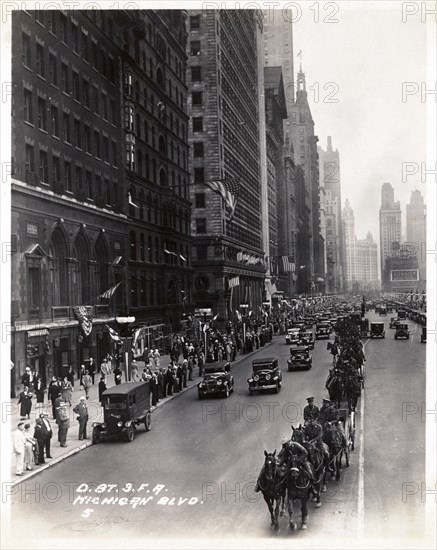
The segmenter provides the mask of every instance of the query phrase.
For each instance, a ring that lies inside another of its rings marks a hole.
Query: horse
[[[316,508],[321,507],[320,492],[326,492],[326,476],[330,460],[330,456],[329,449],[326,444],[322,442],[323,449],[317,444],[316,440],[306,442],[305,448],[307,449],[308,453],[309,462],[313,465],[315,480],[312,485],[313,489],[313,500],[316,504]]]
[[[331,479],[335,479],[339,482],[341,475],[341,464],[343,451],[346,447],[347,443],[343,429],[338,426],[338,421],[326,421],[324,427],[324,431],[323,440],[328,446],[330,454],[329,468],[331,472]]]
[[[304,474],[299,463],[294,455],[291,455],[290,460],[290,468],[287,477],[287,495],[288,505],[289,523],[290,529],[295,530],[297,526],[294,521],[293,510],[294,500],[299,499],[301,503],[301,516],[302,522],[301,529],[305,530],[307,527],[306,523],[307,523],[308,512],[307,503],[309,499],[311,490],[311,484],[309,479]]]
[[[264,450],[265,458],[264,466],[259,476],[258,483],[260,489],[267,504],[271,517],[271,525],[277,530],[279,526],[278,521],[280,505],[282,501],[282,508],[285,508],[285,499],[286,487],[285,472],[280,469],[277,463],[276,454],[276,450],[272,453],[268,453]]]
[[[336,363],[336,359],[339,349],[338,351],[338,347],[336,343],[328,342],[327,345],[327,350],[332,354],[333,358],[333,365],[337,364]]]
[[[348,403],[349,408],[349,412],[356,412],[357,403],[358,399],[361,394],[361,383],[359,378],[357,374],[353,373],[346,378],[345,385],[345,391]]]
[[[341,402],[343,395],[344,389],[343,382],[342,378],[338,369],[334,369],[334,371],[330,371],[325,386],[329,393],[330,399],[332,402],[337,403],[337,408],[340,408]]]

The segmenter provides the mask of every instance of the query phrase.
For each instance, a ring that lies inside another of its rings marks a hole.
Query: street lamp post
[[[249,307],[249,304],[243,303],[244,304],[240,304],[240,309],[244,310],[243,311],[243,349],[245,349],[246,335],[246,317],[247,311]]]

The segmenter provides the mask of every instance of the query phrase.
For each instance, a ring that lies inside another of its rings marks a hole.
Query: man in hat
[[[86,431],[88,419],[89,418],[88,409],[86,404],[86,400],[85,396],[81,396],[78,404],[73,408],[73,412],[77,414],[77,419],[79,423],[79,440],[88,439],[87,436]]]
[[[33,375],[31,370],[30,367],[26,367],[25,371],[21,378],[21,381],[24,387],[31,388],[33,387]]]
[[[52,458],[50,454],[50,446],[52,435],[52,429],[48,417],[48,413],[41,413],[36,421],[34,435],[35,438],[38,442],[38,450],[39,454],[38,459],[38,463],[41,464],[45,463],[44,454],[44,450],[45,448],[47,458]]]
[[[314,420],[318,421],[319,419],[319,409],[318,407],[314,405],[314,397],[308,397],[307,400],[308,401],[308,405],[304,407],[304,409],[303,414],[305,423]]]
[[[56,411],[55,402],[58,397],[62,394],[62,390],[58,382],[56,377],[53,377],[48,390],[48,397],[51,401],[52,403],[52,407],[53,419],[56,419]]]
[[[326,422],[330,422],[338,419],[338,412],[329,399],[323,399],[323,403],[319,413],[320,421],[323,427]]]

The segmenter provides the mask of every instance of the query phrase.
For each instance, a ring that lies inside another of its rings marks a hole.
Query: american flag
[[[282,257],[283,268],[284,272],[294,272],[295,270],[295,264],[290,262],[289,257],[287,256],[282,256],[281,259]]]
[[[78,320],[82,330],[85,336],[88,337],[92,330],[93,308],[92,306],[75,306],[72,308],[75,315]]]
[[[106,324],[106,326],[108,329],[111,339],[116,342],[120,342],[121,340],[121,339],[118,333],[113,329]]]
[[[114,286],[99,296],[101,298],[106,298],[111,299],[114,294],[116,290],[121,283],[121,281]]]
[[[230,279],[229,280],[229,288],[232,288],[236,286],[239,286],[240,282],[239,280],[239,276],[237,276]]]
[[[225,202],[227,208],[230,213],[230,222],[234,215],[238,197],[239,191],[240,178],[229,178],[227,179],[221,179],[206,181],[205,184],[213,191],[217,193],[222,197]]]

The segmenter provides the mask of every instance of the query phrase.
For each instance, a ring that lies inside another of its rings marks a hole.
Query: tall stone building
[[[124,138],[121,127],[121,89],[120,30],[111,11],[14,11],[12,21],[12,80],[18,91],[13,95],[12,116],[12,151],[14,171],[12,178],[12,239],[14,252],[12,258],[12,388],[18,384],[26,366],[35,367],[46,384],[52,375],[63,376],[71,365],[76,370],[92,356],[97,364],[111,349],[106,324],[114,321],[114,316],[127,310],[126,279],[126,230],[127,196],[124,162],[120,145]],[[82,311],[93,320],[92,330],[77,321]],[[111,300],[100,298],[101,294],[118,284],[118,288]]]
[[[342,289],[345,264],[344,257],[344,240],[342,232],[341,194],[340,165],[339,154],[338,150],[333,151],[331,136],[328,136],[326,151],[318,147],[319,158],[320,184],[325,190],[325,211],[330,213],[327,219],[327,240],[325,246],[326,250],[327,272],[326,291],[330,293],[339,293]]]
[[[185,48],[187,43],[186,12],[179,10],[117,10],[117,22],[122,30],[122,59],[124,135],[123,143],[126,170],[125,179],[128,188],[129,252],[128,258],[130,315],[135,316],[137,325],[148,324],[147,333],[180,330],[183,319],[193,308],[190,225],[191,219],[188,162],[189,155],[186,76],[187,60]],[[144,344],[149,347],[154,343],[143,338]]]
[[[285,97],[281,66],[277,67],[265,67],[264,72],[265,103],[266,119],[267,170],[268,178],[268,203],[269,247],[267,255],[270,259],[270,268],[273,279],[278,283],[277,287],[288,293],[287,283],[289,276],[284,268],[279,251],[281,236],[280,228],[284,226],[283,217],[286,213],[282,206],[287,199],[286,194],[286,182],[284,176],[284,146],[283,123],[287,116]]]
[[[422,194],[419,190],[414,190],[411,194],[410,202],[406,206],[406,240],[409,244],[413,245],[418,259],[419,271],[419,275],[422,288],[426,287],[426,208]]]
[[[345,206],[342,212],[343,233],[345,246],[345,264],[344,279],[345,289],[350,292],[353,288],[353,283],[357,280],[356,269],[356,242],[355,231],[354,214],[348,199],[346,199]]]
[[[114,318],[134,314],[137,326],[147,323],[176,328],[191,300],[190,215],[185,69],[186,16],[179,10],[148,11],[96,10],[50,11],[14,11],[12,23],[12,80],[18,91],[12,98],[12,239],[14,252],[12,258],[12,387],[17,385],[26,366],[35,367],[46,383],[52,375],[63,376],[70,365],[76,370],[92,356],[97,364],[113,349],[106,324],[118,328]]]
[[[389,276],[385,260],[389,257],[395,256],[401,240],[401,214],[400,203],[394,200],[394,190],[391,184],[387,182],[382,185],[381,194],[381,205],[379,213],[380,235],[380,254],[381,276],[383,285],[387,283]],[[395,242],[395,249],[392,247]]]
[[[379,289],[377,262],[377,245],[374,241],[370,230],[367,234],[365,239],[361,240],[357,239],[355,245],[355,279],[359,284],[361,289],[364,290]]]
[[[188,165],[193,178],[189,193],[193,204],[192,224],[193,238],[194,298],[199,307],[220,315],[218,320],[222,322],[243,303],[254,309],[259,307],[263,302],[265,269],[264,256],[262,194],[260,140],[260,95],[264,91],[259,89],[259,41],[262,34],[262,13],[252,10],[194,10],[189,12],[188,65],[187,73],[189,124],[189,139],[192,153]],[[205,185],[206,180],[240,178],[240,190],[234,217],[231,219],[220,196]],[[228,281],[239,276],[239,285],[230,290]]]

